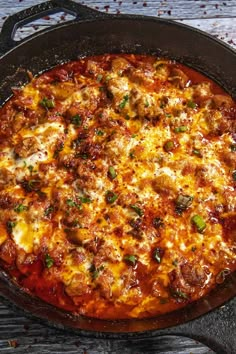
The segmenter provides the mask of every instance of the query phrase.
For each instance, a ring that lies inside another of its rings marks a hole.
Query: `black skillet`
[[[37,74],[63,62],[86,56],[108,53],[117,53],[121,52],[151,54],[163,56],[175,59],[203,73],[217,82],[236,99],[236,52],[222,42],[200,31],[187,26],[170,21],[151,17],[131,15],[110,15],[98,12],[68,0],[53,0],[35,6],[9,17],[4,23],[0,37],[0,52],[2,56],[0,60],[0,105],[9,98],[12,92],[10,88],[22,85],[28,81],[27,70]],[[101,337],[115,337],[125,333],[144,332],[152,330],[158,330],[181,324],[193,319],[221,305],[236,295],[236,273],[230,275],[223,284],[219,286],[204,298],[190,305],[183,309],[154,319],[122,321],[103,321],[72,316],[59,309],[53,307],[36,298],[26,294],[10,281],[5,273],[0,272],[0,295],[40,319],[60,328],[69,328],[79,333]],[[55,13],[61,11],[75,15],[75,20],[42,31],[17,43],[13,38],[17,28],[43,16]],[[181,326],[177,326],[175,333],[181,332]],[[206,316],[206,326],[210,318]],[[236,302],[231,302],[232,307]]]

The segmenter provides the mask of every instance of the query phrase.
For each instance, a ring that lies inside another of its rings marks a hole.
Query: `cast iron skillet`
[[[0,52],[2,56],[0,60],[0,105],[11,95],[11,87],[23,85],[28,79],[27,70],[37,74],[48,69],[57,64],[80,57],[108,53],[117,53],[121,52],[151,54],[159,55],[175,59],[200,71],[219,83],[226,91],[236,98],[236,78],[235,74],[236,54],[230,47],[202,32],[184,25],[178,24],[171,21],[150,17],[130,15],[110,15],[104,14],[67,0],[53,0],[23,11],[8,18],[4,24],[0,38]],[[221,305],[231,298],[236,295],[236,274],[231,274],[222,285],[217,287],[206,297],[180,310],[156,318],[141,320],[133,320],[105,321],[72,316],[62,310],[53,307],[36,298],[25,293],[14,284],[5,273],[0,272],[0,293],[2,297],[12,302],[21,308],[57,327],[64,328],[70,328],[80,333],[91,334],[100,332],[107,334],[137,332],[165,328],[191,320]],[[13,38],[15,32],[18,27],[46,15],[60,11],[65,11],[72,14],[76,17],[73,21],[47,29],[18,43]]]

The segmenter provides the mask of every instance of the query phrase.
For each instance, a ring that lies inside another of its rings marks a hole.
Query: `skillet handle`
[[[2,54],[13,48],[17,45],[21,43],[27,39],[25,38],[20,41],[15,41],[14,38],[15,33],[18,28],[27,24],[33,21],[41,18],[45,16],[57,13],[63,11],[70,14],[74,15],[75,17],[74,21],[86,20],[98,18],[102,18],[106,17],[110,15],[94,10],[88,7],[72,1],[70,0],[52,0],[33,6],[10,16],[6,20],[3,25],[2,30],[0,34],[0,53]],[[53,25],[56,27],[61,25]]]

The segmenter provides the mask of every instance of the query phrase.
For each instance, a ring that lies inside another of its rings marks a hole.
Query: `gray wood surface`
[[[85,354],[107,353],[112,354],[172,353],[180,354],[189,353],[211,353],[206,347],[194,341],[179,338],[161,337],[157,335],[183,335],[191,337],[209,345],[212,349],[221,354],[236,354],[236,298],[224,306],[203,317],[184,325],[166,330],[150,333],[141,339],[136,336],[128,340],[97,340],[83,337],[67,332],[60,331],[46,326],[26,316],[22,312],[5,306],[0,300],[0,353],[37,353],[46,354],[50,353]],[[168,0],[138,1],[128,0],[124,1],[112,0],[89,0],[81,2],[95,9],[110,13],[132,13],[166,18],[179,21],[207,32],[221,39],[236,49],[236,0],[221,1],[217,0]],[[67,14],[62,13],[42,19],[17,30],[16,36],[18,40],[48,26],[69,20],[73,17]],[[32,0],[0,0],[0,29],[7,16],[41,2]]]

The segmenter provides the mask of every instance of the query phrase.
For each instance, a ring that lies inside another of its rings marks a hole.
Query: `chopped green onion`
[[[129,263],[131,263],[134,267],[137,261],[137,257],[134,255],[125,255],[124,258],[124,260],[128,262]]]
[[[168,141],[164,144],[164,150],[167,152],[169,152],[173,150],[175,146],[173,141],[170,140]]]
[[[232,144],[231,143],[230,148],[232,152],[236,152],[236,144]]]
[[[73,200],[71,199],[67,199],[66,202],[67,205],[71,207],[78,207],[76,208],[81,209],[81,205],[77,203]]]
[[[33,172],[34,166],[30,165],[27,167],[31,174]]]
[[[45,256],[45,263],[47,268],[51,268],[53,266],[54,262],[54,260],[49,256],[51,255],[47,254]]]
[[[96,135],[99,136],[103,136],[104,134],[105,133],[101,130],[96,130]]]
[[[45,209],[44,214],[46,216],[48,216],[53,212],[54,208],[53,206],[49,206],[49,207]]]
[[[86,197],[80,197],[79,200],[80,198],[81,203],[92,203],[92,200],[90,198]]]
[[[111,191],[107,191],[106,194],[105,198],[107,203],[110,204],[114,203],[117,199],[118,197],[118,195]]]
[[[113,178],[114,180],[117,176],[116,172],[113,166],[110,166],[108,170],[108,177],[113,180]]]
[[[205,230],[206,226],[206,224],[202,217],[200,215],[196,215],[191,218],[192,225],[193,223],[196,227],[198,232],[201,233]]]
[[[100,92],[103,92],[105,90],[104,86],[100,86],[99,89]]]
[[[197,248],[194,246],[191,248],[192,252],[195,252]]]
[[[24,211],[28,209],[28,207],[22,204],[18,204],[20,205],[17,205],[14,209],[15,212],[19,213]]]
[[[194,103],[194,102],[190,100],[190,101],[187,102],[187,106],[190,108],[194,108],[192,109],[196,108],[196,103]]]
[[[152,222],[154,227],[157,229],[164,226],[164,224],[163,219],[162,219],[159,217],[155,217]]]
[[[234,170],[232,174],[233,180],[236,181],[236,170]]]
[[[175,208],[176,213],[181,215],[183,211],[184,211],[192,204],[193,198],[193,197],[188,195],[184,195],[180,194],[175,201],[176,209]]]
[[[55,103],[53,99],[49,99],[45,97],[39,102],[41,106],[47,109],[50,109],[55,107]]]
[[[178,259],[174,259],[176,260],[172,261],[172,265],[174,265],[176,267],[178,264]]]
[[[201,151],[198,149],[193,149],[193,151],[192,151],[194,155],[195,155],[199,157],[203,157]]]
[[[135,154],[134,151],[130,151],[129,156],[132,160],[133,159],[135,158]]]
[[[133,209],[140,217],[143,216],[143,210],[136,205],[132,205],[131,203],[130,208]]]
[[[102,80],[103,76],[102,74],[98,74],[97,77],[97,81],[100,82]]]
[[[187,294],[178,289],[171,289],[171,295],[176,298],[188,299],[189,298]]]
[[[145,101],[145,107],[149,107],[149,103],[147,99]]]
[[[67,199],[66,202],[68,206],[72,207],[76,206],[76,202],[71,199]]]
[[[187,130],[187,126],[178,126],[180,127],[176,127],[174,130],[175,133],[180,133],[188,131]]]
[[[17,223],[14,221],[7,221],[6,226],[7,226],[7,230],[11,233],[13,229],[16,225]]]
[[[129,99],[129,95],[125,95],[123,98],[123,99],[119,105],[119,108],[122,109],[125,107]]]
[[[104,266],[102,264],[100,267],[96,268],[94,264],[93,264],[90,269],[90,272],[92,275],[93,280],[97,279],[101,272],[102,271],[104,270]]]
[[[155,259],[158,263],[162,263],[161,262],[164,252],[165,251],[161,248],[156,248],[155,250],[154,248],[153,255],[154,261]]]
[[[77,114],[72,117],[71,118],[71,123],[75,125],[77,127],[81,126],[82,122],[82,119],[80,115]]]

